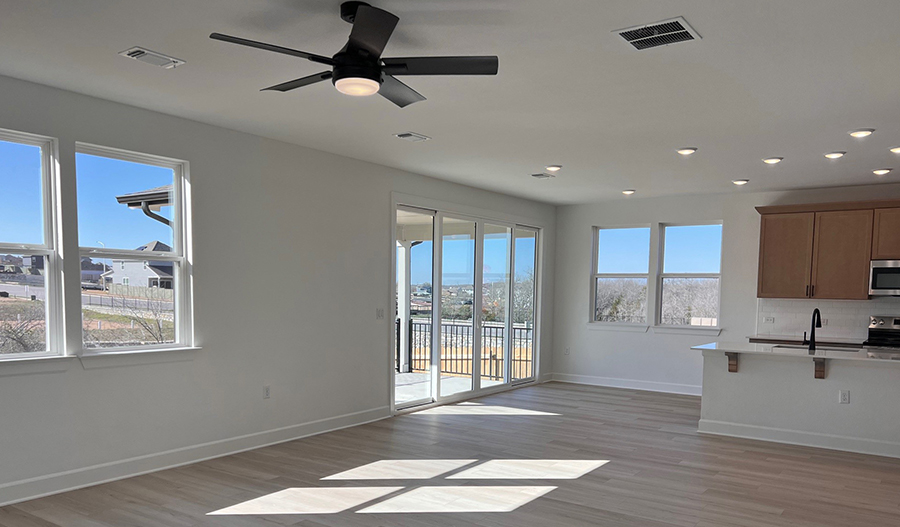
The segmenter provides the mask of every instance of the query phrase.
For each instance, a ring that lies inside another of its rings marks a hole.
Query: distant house
[[[135,260],[113,259],[111,269],[102,275],[110,284],[168,289],[173,289],[173,262],[145,260],[146,261]],[[171,247],[159,241],[154,241],[135,249],[139,251],[145,251],[166,252],[171,251]]]

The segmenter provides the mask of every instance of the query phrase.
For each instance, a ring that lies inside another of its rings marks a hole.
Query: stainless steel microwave
[[[900,260],[872,260],[871,265],[869,287],[869,294],[875,296],[900,296]]]

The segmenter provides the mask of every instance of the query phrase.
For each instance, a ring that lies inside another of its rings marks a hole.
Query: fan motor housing
[[[340,53],[334,56],[335,64],[333,68],[332,81],[334,83],[343,78],[358,77],[370,79],[380,83],[382,82],[381,69],[377,60],[360,60],[360,58],[344,53]]]

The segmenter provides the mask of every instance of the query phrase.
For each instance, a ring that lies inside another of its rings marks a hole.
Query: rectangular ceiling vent
[[[411,142],[422,142],[431,139],[430,137],[420,134],[413,132],[405,132],[403,133],[395,134],[395,137]]]
[[[134,47],[127,50],[120,52],[119,55],[149,64],[167,69],[171,69],[185,64],[185,61],[143,48],[139,47]]]
[[[701,39],[700,35],[691,27],[683,17],[678,17],[646,25],[639,26],[613,31],[621,36],[637,50],[642,50],[682,42]]]

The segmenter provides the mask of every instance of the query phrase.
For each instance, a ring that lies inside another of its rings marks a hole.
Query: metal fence
[[[441,325],[441,373],[447,375],[471,376],[472,372],[473,346],[473,333],[471,324],[459,323],[447,319]],[[482,326],[481,374],[483,378],[503,381],[504,374],[506,327],[487,323]],[[413,319],[407,324],[408,340],[410,344],[408,363],[412,372],[429,372],[431,365],[431,351],[432,325],[430,320],[419,320]],[[513,328],[511,371],[511,380],[530,378],[533,374],[533,331],[531,327],[517,326]],[[395,368],[400,372],[401,356],[401,319],[396,319],[396,347]]]

